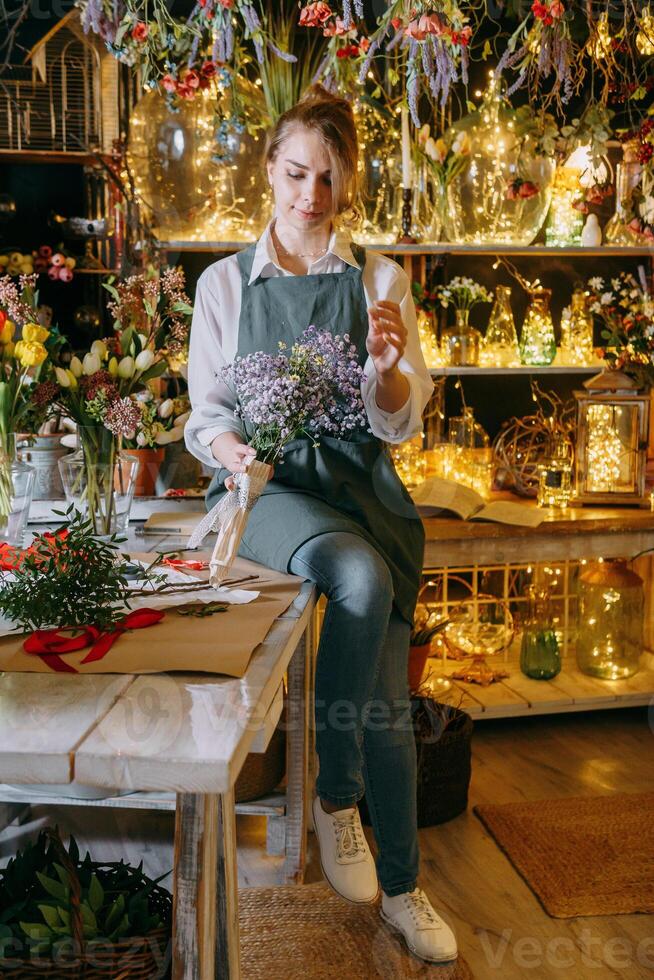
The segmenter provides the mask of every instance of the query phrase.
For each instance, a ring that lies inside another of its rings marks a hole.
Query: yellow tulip
[[[20,341],[16,346],[16,355],[20,360],[21,364],[26,367],[30,367],[40,365],[47,357],[47,350],[41,343],[34,341]],[[18,352],[20,347],[20,353]]]
[[[27,342],[34,342],[42,344],[51,334],[48,330],[36,323],[28,323],[23,328],[22,339]]]
[[[15,330],[15,325],[12,320],[7,319],[4,324],[0,333],[0,344],[5,345],[12,341]]]
[[[78,387],[78,383],[77,378],[74,373],[70,369],[66,369],[67,374],[70,382],[70,388],[74,389]]]
[[[15,352],[15,344],[11,341],[0,348],[0,352],[2,356],[8,359],[14,356]]]

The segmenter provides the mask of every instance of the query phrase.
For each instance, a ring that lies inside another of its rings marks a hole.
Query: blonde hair
[[[315,131],[323,143],[330,159],[332,195],[336,217],[346,215],[346,223],[353,224],[359,220],[359,213],[355,203],[357,199],[359,150],[355,121],[351,105],[348,100],[332,94],[320,84],[313,84],[298,103],[281,115],[272,129],[268,133],[263,163],[274,162],[281,147],[294,129],[302,127]]]

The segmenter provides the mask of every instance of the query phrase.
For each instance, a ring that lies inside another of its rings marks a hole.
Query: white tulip
[[[94,353],[87,353],[84,357],[82,365],[84,375],[92,375],[101,369],[101,361],[99,356]]]
[[[133,376],[135,368],[134,363],[134,359],[130,356],[124,356],[118,364],[118,376],[123,379],[129,379]]]
[[[141,432],[139,432],[136,437],[137,446],[144,447],[147,445],[147,438],[145,434]]]
[[[78,438],[76,433],[71,433],[62,436],[60,440],[60,445],[68,448],[77,449],[78,447]]]
[[[160,418],[168,418],[172,414],[174,406],[172,399],[168,398],[162,402],[159,406],[157,411]]]
[[[150,367],[151,367],[155,360],[155,356],[152,351],[147,349],[140,352],[135,359],[135,367],[140,372],[144,372]]]
[[[142,350],[146,348],[148,343],[148,339],[149,339],[147,335],[140,333],[136,336],[138,336],[141,346]]]
[[[70,381],[69,377],[67,373],[63,368],[59,367],[55,367],[55,372],[57,381],[62,388],[70,388]]]
[[[191,415],[190,411],[188,411],[175,418],[174,423],[175,427],[181,426],[182,428],[186,423]]]
[[[83,366],[81,361],[77,356],[73,356],[70,362],[70,369],[75,377],[78,378],[82,375],[83,371]]]
[[[92,344],[90,350],[92,354],[96,354],[101,360],[105,359],[107,352],[107,348],[103,341],[99,340],[95,340]]]

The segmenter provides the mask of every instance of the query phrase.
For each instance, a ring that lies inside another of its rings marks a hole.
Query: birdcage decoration
[[[13,67],[5,73],[0,94],[0,152],[87,155],[90,150],[110,151],[113,142],[119,135],[118,100],[118,80],[119,64],[94,35],[85,35],[80,24],[79,11],[73,10],[67,14],[30,50],[23,65]]]
[[[575,478],[575,500],[584,503],[642,503],[645,498],[645,469],[648,438],[650,393],[639,388],[637,382],[620,371],[605,371],[584,382],[584,391],[574,391],[577,407],[577,436]]]

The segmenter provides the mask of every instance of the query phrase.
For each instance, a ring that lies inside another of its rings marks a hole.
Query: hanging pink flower
[[[549,7],[549,12],[553,18],[557,20],[562,18],[565,13],[565,8],[563,3],[559,0],[552,0]]]
[[[300,13],[299,24],[302,26],[312,27],[321,26],[332,16],[333,12],[327,2],[310,2]]]
[[[52,265],[48,268],[48,277],[53,281],[57,281],[59,278],[59,267]]]
[[[60,281],[67,283],[73,280],[73,271],[66,266],[63,266],[58,268],[58,277]]]
[[[131,33],[134,40],[140,43],[144,42],[148,36],[149,28],[147,23],[140,21],[138,21],[133,28]]]
[[[189,70],[184,76],[183,83],[187,86],[193,89],[197,89],[200,84],[200,78],[197,72],[193,70]]]
[[[426,32],[420,28],[418,20],[412,20],[405,29],[404,34],[414,40],[420,41],[424,40],[426,36]]]
[[[437,14],[425,14],[420,17],[418,22],[419,30],[423,31],[425,35],[434,35],[438,36],[444,33],[445,29],[445,26]]]
[[[334,22],[326,24],[323,28],[323,37],[341,36],[347,34],[350,29],[346,28],[344,22],[341,17],[336,17]]]

